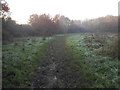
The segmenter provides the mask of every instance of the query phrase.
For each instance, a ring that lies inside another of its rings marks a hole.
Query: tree
[[[53,20],[56,24],[58,28],[59,33],[67,33],[70,26],[70,21],[71,23],[70,19],[62,15],[57,14],[56,16],[55,14],[55,18],[54,16]]]
[[[54,23],[51,17],[50,19],[50,16],[45,14],[39,15],[34,14],[30,16],[29,22],[32,27],[34,27],[39,34],[39,35],[43,37],[43,40],[47,39],[46,38],[46,37],[51,36],[55,34],[55,21]]]
[[[9,13],[8,15],[10,8],[9,9],[8,4],[5,0],[1,0],[0,3],[0,16],[1,18],[5,18],[9,17]]]
[[[67,33],[70,25],[70,19],[64,16],[60,16],[59,21],[60,26],[62,31],[64,32],[62,33]]]
[[[114,16],[108,15],[109,16],[101,17],[94,19],[88,20],[83,22],[81,26],[90,31],[95,32],[103,33],[107,32],[112,33],[117,33],[118,31],[118,16]]]

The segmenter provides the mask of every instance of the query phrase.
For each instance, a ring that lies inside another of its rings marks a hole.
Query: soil
[[[43,52],[43,56],[37,71],[34,77],[33,78],[32,86],[30,87],[35,88],[73,88],[77,87],[77,88],[81,87],[81,83],[82,83],[80,76],[81,75],[77,72],[80,72],[80,70],[78,70],[74,67],[71,66],[71,62],[70,61],[72,60],[73,56],[67,53],[67,49],[68,49],[65,44],[65,38],[67,37],[63,36],[59,36],[57,37],[49,43],[44,53]]]

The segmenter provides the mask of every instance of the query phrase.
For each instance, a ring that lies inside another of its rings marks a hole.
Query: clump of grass
[[[92,35],[85,36],[84,41],[86,44],[86,48],[89,48],[95,52],[92,54],[96,54],[105,56],[109,56],[113,58],[118,58],[118,48],[119,50],[118,46],[118,42],[119,38],[118,40],[119,37],[115,35],[107,35],[109,34],[106,35],[102,34],[104,35],[99,34],[101,35],[97,34],[99,35],[92,34]]]
[[[118,42],[116,41],[111,41],[114,43],[110,44],[107,44],[103,47],[99,49],[94,51],[94,54],[96,54],[104,56],[108,56],[114,58],[118,58]]]

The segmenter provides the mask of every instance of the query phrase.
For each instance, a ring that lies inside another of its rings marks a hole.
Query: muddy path
[[[65,38],[67,37],[63,36],[58,36],[60,37],[57,37],[52,41],[49,43],[46,49],[44,54],[43,55],[42,60],[34,77],[33,78],[32,86],[30,87],[35,88],[68,88],[73,87],[71,88],[77,87],[81,87],[80,85],[81,81],[80,80],[80,76],[76,74],[75,73],[75,69],[73,69],[70,67],[69,60],[73,59],[72,58],[72,55],[71,55],[67,53],[67,49],[65,45]]]

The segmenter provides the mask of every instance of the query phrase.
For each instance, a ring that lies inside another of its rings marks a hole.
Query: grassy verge
[[[43,53],[46,47],[48,42],[53,39],[51,38],[46,39],[48,40],[43,41],[42,38],[32,37],[34,38],[21,38],[15,39],[13,43],[5,45],[3,45],[3,60],[2,58],[3,66],[3,81],[2,85],[3,83],[3,88],[25,88],[30,86],[31,84],[32,76],[34,73],[34,72],[37,68]]]
[[[68,47],[69,48],[68,51],[70,53],[73,55],[73,61],[71,61],[73,66],[79,68],[81,72],[80,76],[82,79],[80,80],[84,81],[81,83],[81,87],[98,88],[117,88],[119,85],[119,80],[118,80],[120,77],[118,75],[118,63],[120,64],[117,57],[118,53],[118,47],[116,43],[118,42],[117,36],[115,35],[97,35],[85,34],[81,35],[79,34],[77,35],[70,35],[66,40],[66,44]]]

